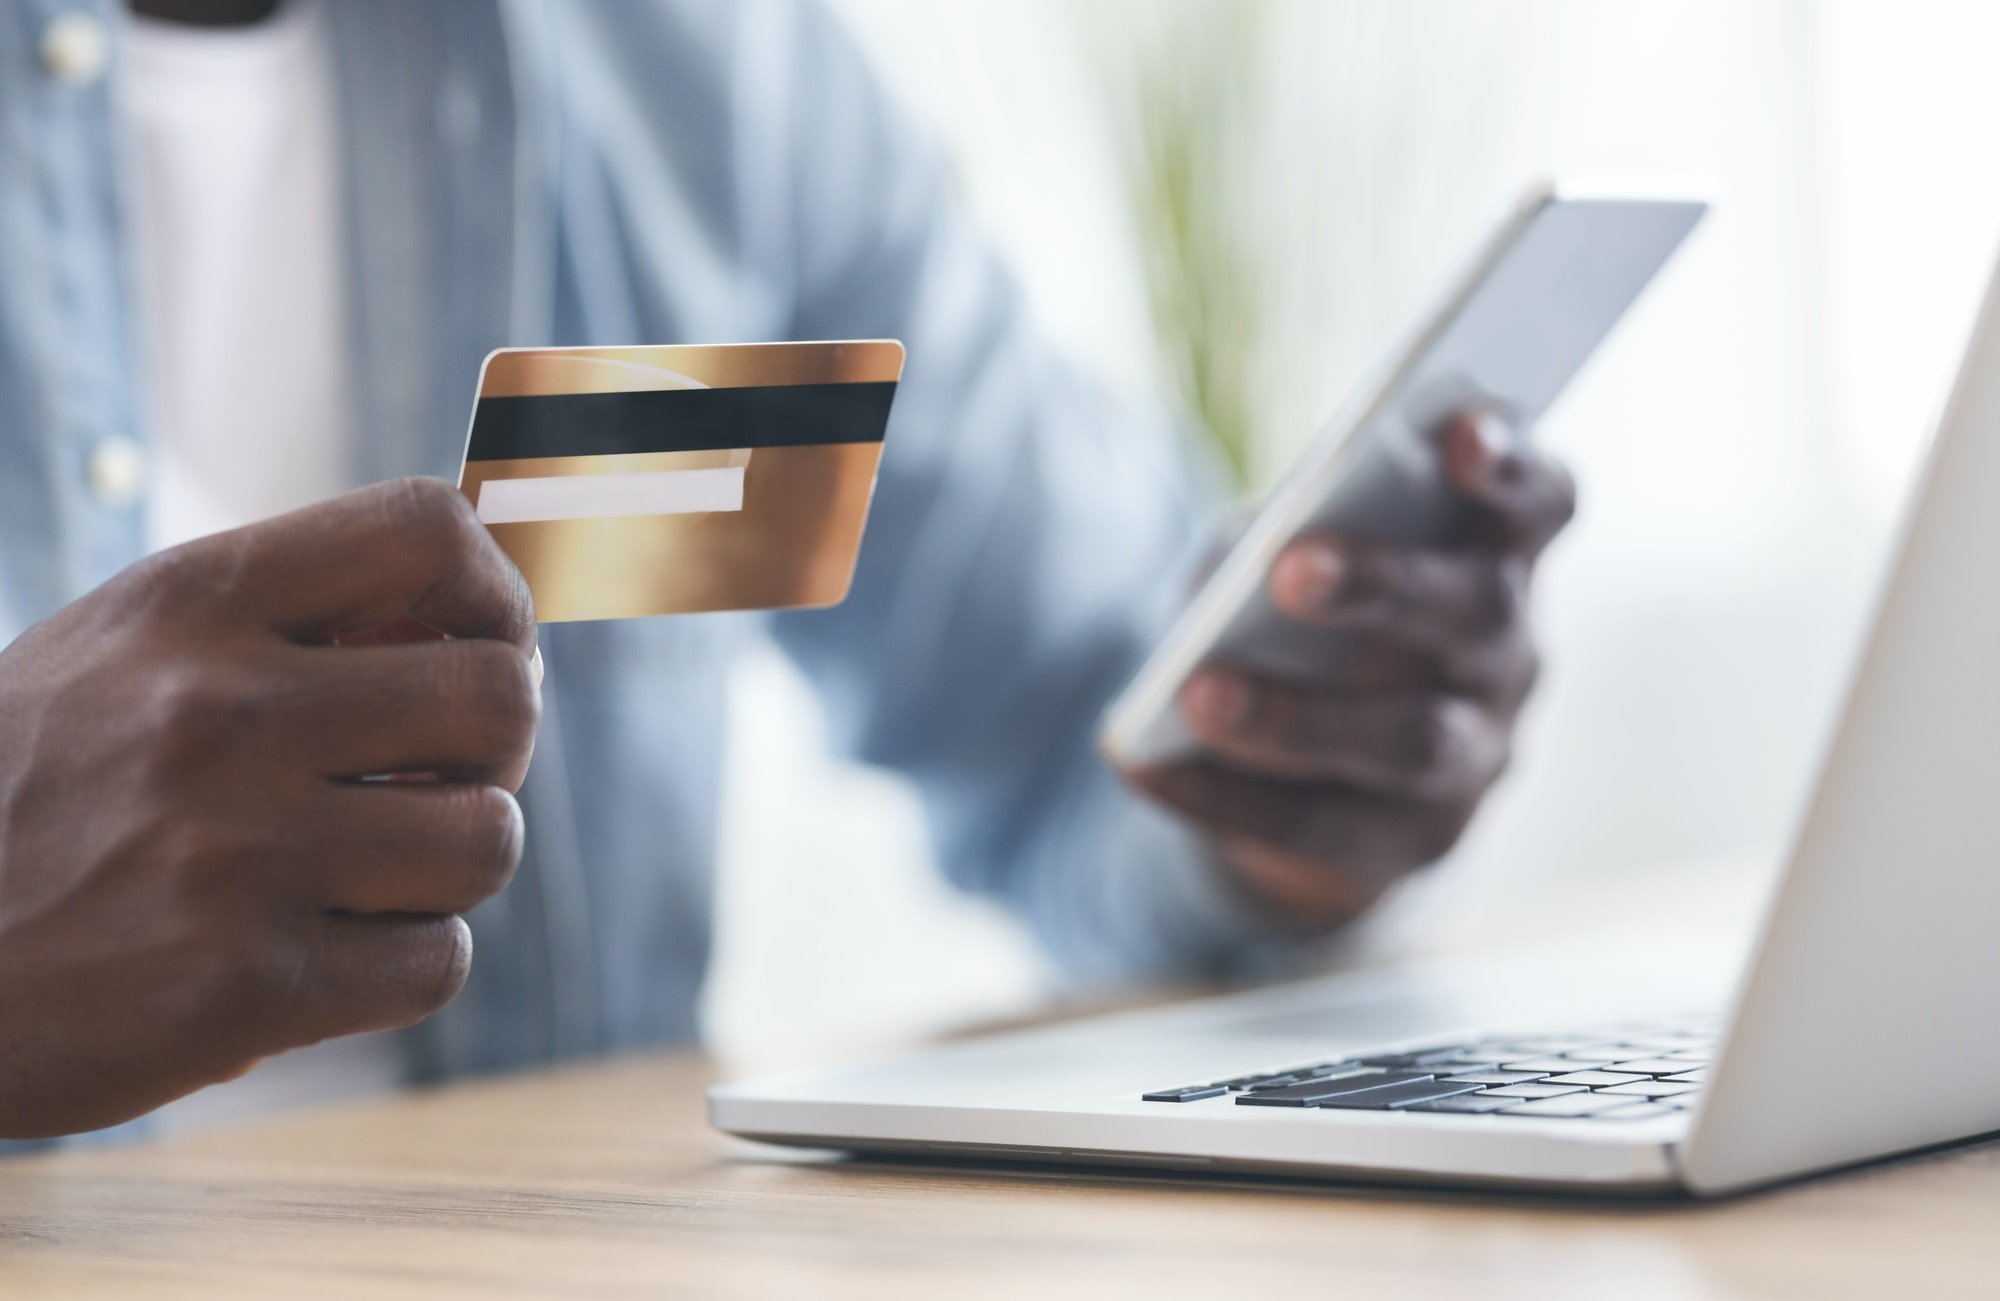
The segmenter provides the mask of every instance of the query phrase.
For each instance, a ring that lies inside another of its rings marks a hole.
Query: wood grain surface
[[[959,1298],[1079,1296],[1171,1298],[1777,1297],[2000,1296],[2000,1146],[1936,1155],[1720,1204],[1630,1203],[1234,1181],[1038,1168],[903,1165],[788,1154],[730,1141],[705,1128],[700,1097],[710,1069],[699,1056],[665,1054],[471,1084],[148,1146],[68,1152],[0,1164],[0,1296],[613,1296]]]

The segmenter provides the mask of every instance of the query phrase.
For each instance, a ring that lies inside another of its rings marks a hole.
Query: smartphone
[[[1453,414],[1472,406],[1493,410],[1523,429],[1541,417],[1707,211],[1699,199],[1577,193],[1545,181],[1530,188],[1454,275],[1398,348],[1390,352],[1272,490],[1249,525],[1104,717],[1099,744],[1110,761],[1127,768],[1169,763],[1198,747],[1177,706],[1178,693],[1196,667],[1215,657],[1281,678],[1323,668],[1327,656],[1342,653],[1322,632],[1304,635],[1272,607],[1267,596],[1267,574],[1282,549],[1303,530],[1326,529],[1401,545],[1447,545],[1464,523],[1465,505],[1445,480],[1437,444]]]

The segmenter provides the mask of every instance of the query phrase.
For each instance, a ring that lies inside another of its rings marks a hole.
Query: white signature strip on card
[[[488,480],[481,486],[476,508],[479,519],[488,524],[547,522],[566,520],[739,511],[743,508],[745,467],[633,473]]]

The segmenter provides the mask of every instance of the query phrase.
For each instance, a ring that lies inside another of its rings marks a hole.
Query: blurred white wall
[[[1990,74],[2000,8],[1977,0],[1513,0],[1272,0],[1272,251],[1297,265],[1264,467],[1281,466],[1473,237],[1529,176],[1666,178],[1703,187],[1718,205],[1707,225],[1538,433],[1580,476],[1583,515],[1547,563],[1538,606],[1550,669],[1523,738],[1520,762],[1453,863],[1430,882],[1431,903],[1450,909],[1670,857],[1776,851],[1794,815],[1850,660],[1903,488],[1939,405],[2000,231],[2000,81]],[[1041,985],[1033,955],[1001,920],[930,883],[912,811],[891,782],[830,768],[794,735],[800,690],[768,659],[750,666],[736,745],[720,951],[709,1025],[725,1050],[880,1036],[1024,1004]],[[838,0],[894,89],[936,132],[974,209],[1015,265],[1051,332],[1112,387],[1135,391],[1159,383],[1094,64],[1118,22],[1145,25],[1154,0]],[[782,829],[749,820],[771,789],[800,812]]]

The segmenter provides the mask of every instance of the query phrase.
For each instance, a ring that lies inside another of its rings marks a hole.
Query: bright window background
[[[1264,248],[1298,292],[1274,306],[1257,358],[1267,394],[1253,463],[1268,477],[1395,334],[1450,264],[1529,177],[1668,179],[1714,198],[1713,217],[1538,433],[1580,477],[1584,512],[1548,561],[1537,600],[1549,667],[1513,772],[1452,862],[1421,887],[1427,907],[1473,913],[1502,894],[1555,890],[1664,859],[1779,852],[1831,720],[1905,487],[1942,400],[2000,232],[1999,7],[1971,0],[1629,0],[1245,0],[1237,9],[1266,30],[1262,124],[1241,142],[1251,205],[1271,215]],[[746,666],[734,753],[718,964],[707,1014],[722,1049],[755,1060],[880,1039],[1025,1006],[1046,984],[1031,948],[993,911],[953,896],[931,878],[914,809],[893,781],[827,764],[797,725],[812,703],[780,663],[766,657]],[[1108,89],[1169,18],[1203,11],[1193,0],[839,0],[888,83],[934,133],[973,211],[1015,266],[1049,332],[1114,390],[1158,391],[1160,378]]]

